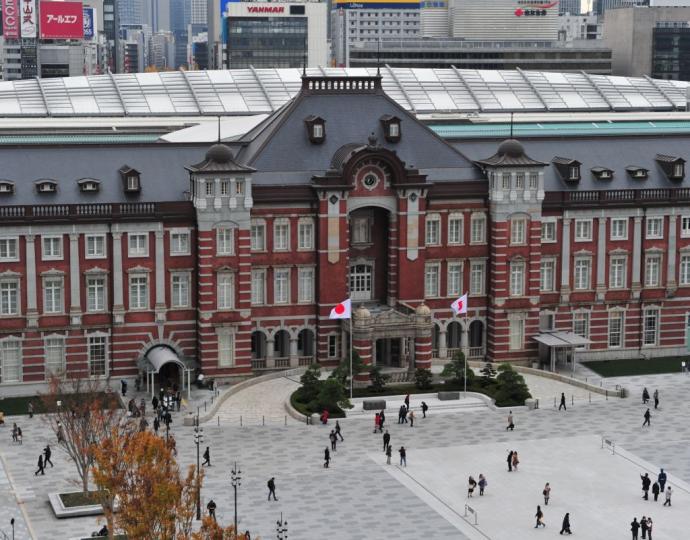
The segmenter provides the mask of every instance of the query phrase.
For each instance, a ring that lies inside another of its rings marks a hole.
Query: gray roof
[[[299,92],[301,69],[275,68],[100,75],[0,82],[0,116],[11,117],[44,116],[154,116],[241,115],[274,112]],[[688,83],[647,78],[515,70],[486,70],[443,68],[412,68],[383,66],[383,89],[404,108],[415,113],[441,113],[509,111],[616,111],[639,110],[685,110]],[[306,69],[309,76],[375,75],[376,68],[319,68]]]
[[[521,140],[526,153],[532,158],[550,164],[544,170],[546,191],[604,190],[663,188],[686,186],[690,183],[690,175],[681,181],[669,180],[656,160],[657,154],[663,154],[690,159],[690,138],[686,136],[669,136],[667,137],[609,137],[605,139],[589,138],[577,138],[544,140],[540,139]],[[496,140],[469,140],[452,144],[467,156],[478,160],[495,152],[501,142]],[[581,178],[579,182],[565,182],[551,162],[557,156],[568,158],[580,162]],[[649,177],[645,180],[633,179],[625,169],[631,166],[649,169]],[[604,167],[612,170],[614,174],[612,179],[599,181],[590,170],[597,167]]]
[[[144,146],[90,146],[85,148],[78,146],[22,147],[16,148],[0,147],[1,178],[15,182],[15,194],[8,196],[0,196],[0,205],[54,204],[137,202],[168,202],[185,200],[183,193],[189,189],[189,176],[184,167],[202,160],[208,149],[208,145],[192,146],[187,145],[156,144]],[[125,164],[141,173],[141,193],[125,195],[119,170]],[[39,179],[51,179],[57,181],[58,187],[56,194],[37,194],[34,182]],[[78,179],[93,178],[101,181],[99,191],[95,193],[80,193]]]

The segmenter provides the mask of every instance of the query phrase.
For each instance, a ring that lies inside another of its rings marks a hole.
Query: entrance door
[[[372,265],[366,264],[357,264],[350,267],[350,298],[353,300],[368,301],[372,299],[373,292],[372,289],[372,280],[373,270]]]

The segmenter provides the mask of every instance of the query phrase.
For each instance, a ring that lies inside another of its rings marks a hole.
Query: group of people
[[[642,396],[643,404],[645,404],[649,403],[650,399],[650,395],[648,389],[645,387],[643,390]],[[658,410],[659,400],[659,392],[656,388],[653,394],[654,404],[654,408]]]
[[[480,473],[477,482],[470,474],[468,481],[468,498],[473,497],[473,493],[477,486],[479,487],[479,495],[482,496],[484,495],[484,491],[488,483],[484,475]]]
[[[564,516],[562,522],[562,526],[559,534],[572,534],[570,520],[569,511]],[[544,527],[545,529],[546,525],[544,519],[544,514],[542,510],[540,505],[538,505],[537,510],[535,514],[536,522],[534,528]]]
[[[15,421],[15,423],[13,423],[12,434],[12,441],[19,444],[22,444],[23,435],[22,432],[21,427],[18,426]]]
[[[514,450],[511,450],[508,455],[507,459],[508,469],[508,473],[513,471],[517,472],[519,463],[520,463],[519,459],[518,452]]]
[[[54,465],[51,459],[52,455],[52,451],[48,443],[39,456],[38,461],[38,468],[35,472],[35,476],[39,474],[45,475],[45,468],[49,463],[52,469]]]
[[[665,499],[664,506],[671,506],[671,499],[673,491],[670,485],[666,486],[667,480],[667,475],[662,467],[657,477],[657,480],[652,483],[652,480],[647,472],[640,476],[644,500],[649,500],[649,496],[650,486],[655,502],[658,501],[659,494],[665,494]]]
[[[643,516],[638,523],[635,517],[631,523],[632,540],[638,540],[638,536],[640,529],[642,533],[642,539],[645,540],[645,539],[652,540],[653,528],[653,521],[651,517],[647,517]]]

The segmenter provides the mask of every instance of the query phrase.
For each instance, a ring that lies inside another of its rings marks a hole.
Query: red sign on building
[[[2,0],[3,33],[5,39],[15,39],[19,38],[19,13],[18,0]]]
[[[74,2],[40,1],[40,37],[44,39],[83,39],[83,7],[81,2]]]

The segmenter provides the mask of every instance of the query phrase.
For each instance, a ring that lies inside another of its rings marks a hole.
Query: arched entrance
[[[314,354],[315,350],[314,345],[315,341],[314,332],[309,329],[304,329],[299,332],[297,345],[298,351],[298,356],[300,357],[299,364],[302,365],[310,365],[313,361]]]
[[[469,358],[476,358],[484,356],[484,325],[482,321],[476,320],[469,325]]]
[[[353,210],[349,213],[350,235],[350,246],[349,279],[350,297],[353,301],[386,303],[389,295],[388,253],[389,221],[389,213],[385,208],[367,206]]]
[[[260,330],[252,331],[251,338],[251,347],[252,369],[261,369],[266,367],[267,347],[267,341],[266,334]]]
[[[441,344],[440,328],[438,324],[434,323],[432,327],[432,357],[439,357],[439,351]]]
[[[155,392],[156,384],[160,388],[168,388],[182,390],[187,386],[187,394],[189,399],[191,391],[191,379],[193,369],[187,366],[174,349],[167,345],[156,345],[147,350],[140,362],[140,367],[143,363],[144,370],[146,373],[146,386],[153,396]]]
[[[446,341],[447,351],[447,355],[450,359],[462,346],[462,327],[458,321],[451,321],[447,326]]]

